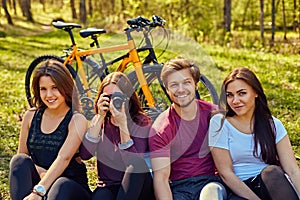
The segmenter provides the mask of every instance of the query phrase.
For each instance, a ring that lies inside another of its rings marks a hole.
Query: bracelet
[[[47,196],[45,195],[43,196],[36,191],[37,190],[32,190],[32,193],[37,195],[41,197],[42,199],[43,200],[47,200]]]
[[[131,139],[126,142],[121,144],[119,141],[118,145],[119,149],[123,149],[122,150],[126,149],[130,147],[134,144],[134,141]]]
[[[43,196],[36,191],[37,190],[32,190],[32,193],[37,195],[41,197],[45,197]]]
[[[94,137],[90,136],[89,131],[87,131],[85,135],[85,138],[89,141],[94,143],[98,143],[100,140],[100,134],[98,137]]]

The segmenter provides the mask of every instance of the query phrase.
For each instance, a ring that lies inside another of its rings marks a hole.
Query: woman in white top
[[[225,108],[225,114],[216,114],[211,118],[209,132],[209,145],[218,171],[222,179],[231,190],[237,195],[244,198],[253,200],[260,199],[290,199],[299,199],[300,189],[300,170],[297,164],[291,144],[285,128],[279,120],[272,116],[267,104],[267,100],[260,82],[252,71],[246,68],[236,68],[226,78],[223,83],[220,106]]]

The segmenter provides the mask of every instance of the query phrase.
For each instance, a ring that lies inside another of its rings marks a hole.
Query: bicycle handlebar
[[[135,30],[136,29],[142,29],[146,27],[156,27],[158,26],[163,27],[165,23],[165,20],[159,16],[155,15],[153,15],[152,18],[152,23],[149,19],[139,16],[136,18],[128,20],[127,23],[130,27],[131,28]]]

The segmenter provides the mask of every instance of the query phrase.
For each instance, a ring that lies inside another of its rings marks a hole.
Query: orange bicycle
[[[25,82],[25,89],[28,102],[32,107],[31,100],[30,82],[34,69],[48,59],[54,59],[63,63],[71,73],[74,79],[79,92],[84,115],[90,120],[93,116],[93,101],[99,85],[103,79],[109,73],[109,65],[121,62],[115,70],[123,72],[128,68],[129,63],[133,64],[134,69],[127,74],[139,96],[143,106],[154,118],[171,103],[160,79],[160,73],[163,65],[158,62],[150,37],[151,31],[158,27],[163,27],[165,22],[160,16],[153,16],[151,21],[143,17],[139,17],[127,21],[128,26],[124,31],[127,38],[127,43],[119,45],[104,47],[100,47],[98,40],[98,36],[107,32],[103,29],[89,28],[80,31],[80,35],[85,38],[90,36],[92,40],[91,46],[97,45],[95,49],[82,50],[78,49],[72,32],[73,28],[81,28],[81,25],[72,23],[56,22],[52,23],[54,27],[64,30],[69,34],[72,44],[70,49],[65,50],[66,55],[62,57],[51,55],[43,55],[38,57],[30,64],[26,73]],[[218,95],[210,81],[202,74],[200,81],[202,86],[198,93],[198,97],[208,97],[210,102],[217,103],[218,99]],[[103,57],[103,53],[120,51],[127,50],[127,53],[112,60],[107,62]],[[131,32],[142,32],[145,45],[137,48]],[[143,51],[148,53],[142,61],[139,54]],[[99,58],[95,58],[97,54]]]

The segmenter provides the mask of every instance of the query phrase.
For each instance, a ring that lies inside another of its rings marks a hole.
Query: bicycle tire
[[[92,55],[89,56],[81,59],[82,61],[82,66],[85,73],[86,79],[88,83],[89,87],[89,89],[88,89],[91,93],[92,95],[90,99],[87,95],[87,90],[82,89],[84,91],[80,94],[80,98],[83,109],[83,111],[85,115],[88,120],[91,120],[95,114],[94,111],[94,100],[95,100],[98,93],[98,90],[101,83],[104,78],[107,74],[105,71],[105,66],[103,69],[100,65]],[[77,70],[78,66],[75,71],[78,73]],[[84,88],[83,86],[82,84],[82,88]]]
[[[32,77],[35,69],[36,69],[46,61],[46,60],[51,59],[56,60],[64,64],[64,60],[60,57],[53,55],[42,55],[33,60],[30,64],[26,72],[25,81],[25,91],[27,100],[31,108],[32,107],[33,107],[32,103],[31,82]],[[87,117],[85,118],[89,119],[94,115],[93,110],[93,100],[88,100],[87,97],[86,92],[83,87],[83,85],[78,77],[76,72],[72,66],[68,64],[66,66],[73,78],[77,87],[80,96],[80,100],[82,108],[83,114]]]
[[[171,101],[163,85],[162,81],[160,77],[161,71],[163,66],[159,64],[153,65],[144,65],[143,70],[147,83],[154,98],[156,103],[154,108],[150,108],[147,106],[147,102],[145,97],[141,89],[135,72],[131,72],[128,76],[142,104],[143,109],[150,112],[150,116],[154,119],[170,105]],[[219,100],[218,95],[212,83],[207,79],[205,75],[201,74],[200,80],[198,84],[198,89],[196,93],[196,98],[205,100],[212,103],[217,105]],[[153,88],[152,84],[155,84]]]

